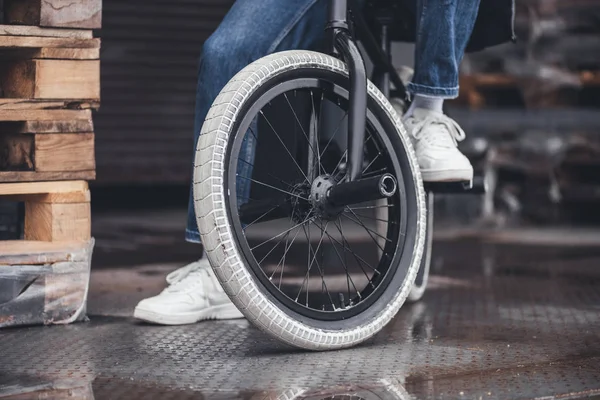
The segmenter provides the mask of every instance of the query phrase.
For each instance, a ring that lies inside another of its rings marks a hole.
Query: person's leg
[[[209,109],[221,90],[234,75],[252,62],[274,52],[295,49],[311,49],[321,39],[325,25],[328,0],[237,0],[220,25],[203,46],[198,73],[194,131],[194,153],[201,129]],[[152,322],[171,325],[191,323],[206,319],[238,318],[243,317],[223,292],[205,257],[172,273],[167,279],[170,286],[158,296],[143,300],[138,305],[134,313],[135,317]],[[189,194],[188,219],[185,239],[190,242],[201,243],[197,226],[192,193]],[[242,156],[251,164],[254,156],[254,146],[251,135],[246,135]],[[250,188],[245,179],[239,179],[237,198],[248,198]],[[240,174],[252,174],[249,169]]]
[[[327,0],[237,0],[221,24],[203,46],[198,75],[194,133],[194,151],[206,114],[220,91],[235,74],[252,62],[274,52],[295,49],[311,49],[322,37],[326,20]],[[193,196],[190,190],[188,213],[188,222],[186,230],[186,241],[199,243],[200,241],[193,204]],[[238,196],[247,197],[249,189],[244,180],[240,180]],[[251,154],[253,149],[246,147],[244,153]],[[252,137],[248,134],[245,140]]]
[[[476,20],[479,6],[479,0],[417,0],[417,28],[415,54],[415,70],[412,82],[408,85],[408,89],[411,93],[445,99],[457,98],[458,92],[459,67]]]
[[[457,150],[457,142],[464,139],[464,133],[458,125],[442,113],[443,100],[458,97],[459,66],[476,20],[480,0],[417,0],[417,28],[415,54],[415,70],[412,82],[408,84],[408,90],[413,96],[413,101],[404,118],[407,129],[411,132],[415,140],[415,147],[424,181],[472,180],[473,170],[468,160]]]

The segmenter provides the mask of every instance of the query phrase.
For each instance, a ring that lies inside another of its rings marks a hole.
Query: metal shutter
[[[156,184],[172,183],[187,184],[190,180],[193,151],[193,115],[198,58],[203,43],[216,28],[234,0],[104,0],[103,11],[103,27],[99,34],[102,38],[101,70],[102,97],[100,110],[95,115],[97,170],[97,184],[129,184],[133,183]]]

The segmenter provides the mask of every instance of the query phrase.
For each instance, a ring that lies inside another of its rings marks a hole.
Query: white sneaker
[[[412,138],[417,158],[421,171],[423,180],[427,182],[454,181],[473,181],[473,168],[469,161],[457,148],[457,144],[465,138],[465,133],[456,122],[442,113],[417,108],[410,117],[404,119],[405,127]]]
[[[166,325],[178,325],[189,324],[210,319],[228,319],[243,318],[243,316],[224,292],[213,271],[207,259],[203,258],[171,273],[167,277],[168,287],[157,296],[142,300],[135,309],[133,317],[149,322]]]

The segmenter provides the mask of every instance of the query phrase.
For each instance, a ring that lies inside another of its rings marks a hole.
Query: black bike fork
[[[366,121],[367,99],[367,73],[364,61],[357,46],[350,33],[347,21],[347,15],[348,9],[347,0],[331,0],[328,24],[326,28],[330,35],[330,49],[332,53],[336,51],[340,54],[344,62],[348,65],[350,81],[348,123],[348,153],[347,182],[354,182],[362,177],[363,151]]]

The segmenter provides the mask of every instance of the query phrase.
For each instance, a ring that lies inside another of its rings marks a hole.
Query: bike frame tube
[[[393,65],[390,58],[390,49],[388,45],[389,37],[380,39],[381,45],[377,40],[369,28],[367,23],[361,13],[356,13],[353,19],[356,25],[356,33],[364,47],[365,51],[383,75],[382,77],[382,82],[377,82],[381,90],[386,84],[389,88],[389,81],[394,84],[396,96],[407,100],[406,89],[401,79]],[[383,80],[388,80],[387,84]]]
[[[348,121],[348,158],[347,181],[354,181],[360,179],[362,174],[363,154],[363,146],[365,133],[367,102],[367,74],[363,58],[349,30],[346,17],[348,10],[347,0],[331,0],[327,29],[332,31],[332,52],[337,51],[348,66],[349,70],[350,85]]]

